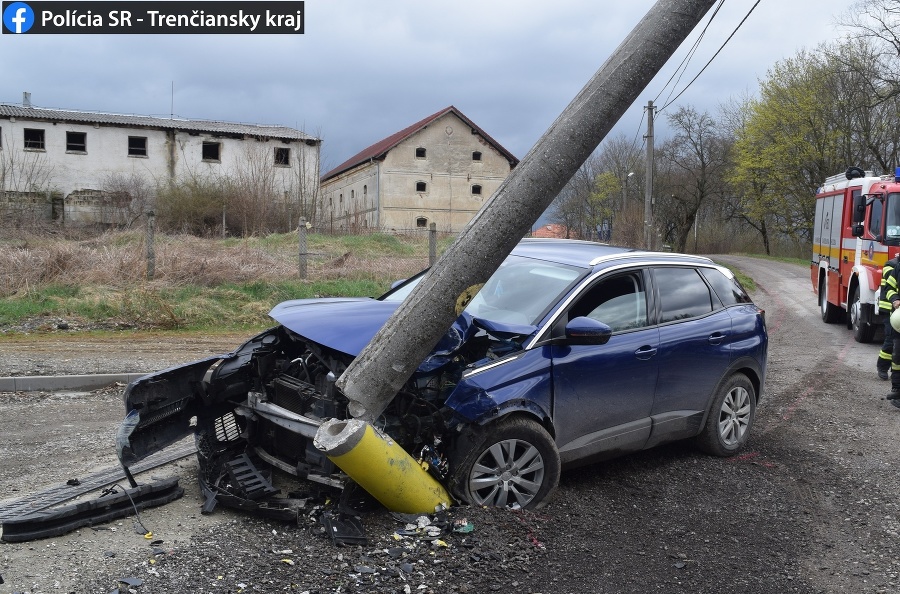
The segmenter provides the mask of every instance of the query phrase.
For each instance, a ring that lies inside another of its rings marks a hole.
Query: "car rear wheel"
[[[697,437],[697,444],[700,449],[710,454],[718,456],[732,456],[746,444],[755,417],[756,403],[756,394],[752,383],[743,373],[737,373],[721,381],[717,390],[716,395],[712,402],[703,431]]]
[[[478,505],[532,509],[541,505],[544,500],[558,484],[560,472],[560,460],[554,441],[547,431],[535,420],[523,417],[508,417],[484,427],[468,427],[458,438],[451,457],[452,469],[452,487],[456,497],[474,505]]]

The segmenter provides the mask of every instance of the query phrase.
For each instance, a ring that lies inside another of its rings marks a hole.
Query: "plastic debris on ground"
[[[347,545],[363,545],[367,544],[367,540],[363,526],[359,517],[340,513],[335,513],[330,511],[326,511],[321,514],[320,520],[330,538],[336,546]]]

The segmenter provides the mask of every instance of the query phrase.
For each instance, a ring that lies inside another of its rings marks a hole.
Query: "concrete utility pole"
[[[337,386],[350,400],[350,414],[365,421],[375,421],[459,314],[456,299],[467,289],[488,279],[628,108],[710,8],[715,0],[659,0],[550,127],[397,310],[337,381]]]
[[[654,123],[655,109],[651,100],[646,107],[647,113],[646,156],[644,222],[644,245],[645,249],[649,250],[653,249],[653,223],[652,204],[653,182],[654,160]]]

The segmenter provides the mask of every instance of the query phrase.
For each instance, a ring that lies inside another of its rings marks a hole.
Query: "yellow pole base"
[[[351,478],[391,511],[403,513],[430,514],[441,508],[449,507],[453,501],[446,489],[421,466],[401,447],[389,437],[382,434],[367,422],[357,419],[345,420],[331,419],[320,426],[314,439],[314,445]]]

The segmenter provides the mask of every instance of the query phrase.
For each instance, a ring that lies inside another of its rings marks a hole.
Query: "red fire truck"
[[[817,295],[823,321],[830,324],[845,320],[858,342],[871,342],[883,323],[884,317],[878,314],[877,304],[880,290],[881,271],[886,261],[900,253],[900,209],[900,167],[895,175],[877,176],[858,167],[850,167],[847,172],[829,177],[816,195],[811,278],[813,289]]]

